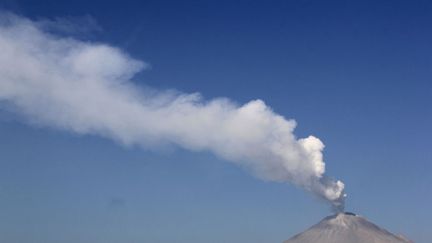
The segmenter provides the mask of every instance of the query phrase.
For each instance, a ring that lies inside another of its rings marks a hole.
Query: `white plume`
[[[322,154],[324,144],[314,136],[297,139],[293,133],[297,123],[293,120],[288,120],[273,112],[262,100],[253,100],[241,106],[225,98],[220,98],[206,101],[198,94],[187,94],[149,90],[133,84],[131,80],[136,73],[144,69],[147,65],[139,60],[135,60],[119,49],[106,44],[87,42],[48,33],[31,20],[8,13],[2,13],[0,19],[0,102],[12,106],[15,112],[25,117],[30,123],[57,128],[81,134],[91,134],[106,137],[127,145],[135,145],[146,147],[162,144],[174,144],[183,148],[196,151],[206,150],[245,168],[261,179],[273,181],[293,183],[331,202],[336,207],[343,206],[344,184],[340,181],[335,181],[325,176],[325,165]]]

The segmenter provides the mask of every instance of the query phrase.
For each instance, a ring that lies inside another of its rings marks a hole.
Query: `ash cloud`
[[[148,68],[148,64],[133,58],[121,50],[108,44],[81,41],[75,38],[56,35],[41,27],[39,23],[8,13],[0,13],[0,102],[9,105],[29,123],[38,126],[50,127],[80,134],[96,135],[111,139],[121,144],[149,148],[170,144],[193,151],[210,151],[222,158],[241,166],[260,179],[272,181],[292,183],[330,202],[336,208],[343,208],[344,192],[344,183],[325,176],[325,165],[322,152],[325,146],[319,139],[313,136],[298,139],[293,133],[297,123],[276,113],[260,99],[253,100],[245,104],[240,105],[226,98],[204,100],[198,92],[191,94],[152,90],[137,86],[131,81],[136,73]]]
[[[81,16],[77,16],[57,17],[53,19],[42,18],[34,22],[38,28],[44,31],[58,34],[78,36],[78,35],[83,36],[87,36],[93,33],[100,32],[103,30],[101,26],[98,23],[92,16],[88,15]]]

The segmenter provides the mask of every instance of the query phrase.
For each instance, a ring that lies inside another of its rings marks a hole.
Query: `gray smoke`
[[[313,136],[297,139],[293,133],[297,123],[293,120],[288,120],[276,113],[261,100],[253,100],[243,105],[238,105],[225,97],[206,101],[197,93],[189,94],[152,90],[134,85],[131,81],[134,75],[147,67],[146,63],[132,58],[121,50],[107,44],[87,42],[59,36],[49,33],[38,24],[28,19],[8,13],[1,13],[0,21],[0,102],[12,106],[14,111],[22,116],[31,124],[56,128],[76,133],[97,135],[114,140],[122,144],[146,147],[152,147],[165,144],[173,144],[192,151],[210,151],[222,158],[242,166],[259,178],[272,181],[293,183],[332,203],[335,208],[343,209],[344,191],[344,183],[326,177],[322,152],[324,145],[319,139]]]

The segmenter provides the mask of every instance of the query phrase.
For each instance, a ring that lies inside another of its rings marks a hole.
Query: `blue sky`
[[[172,88],[186,93],[199,92],[206,98],[226,97],[241,104],[259,98],[279,114],[297,121],[296,136],[303,137],[313,134],[325,143],[324,157],[328,174],[345,181],[347,195],[347,208],[396,233],[403,233],[416,242],[429,242],[432,238],[429,228],[432,199],[430,188],[432,182],[430,141],[432,117],[431,103],[432,87],[431,82],[432,4],[426,1],[274,1],[270,4],[266,1],[145,1],[141,2],[71,1],[5,1],[0,4],[1,8],[35,20],[52,20],[56,18],[75,20],[87,15],[98,24],[94,27],[68,34],[82,40],[107,43],[120,48],[135,58],[149,63],[151,68],[140,73],[133,79],[136,84],[164,90]],[[91,135],[80,135],[46,127],[33,126],[6,108],[0,111],[0,217],[0,240],[7,242],[105,242],[281,242],[329,214],[328,206],[290,184],[267,182],[255,178],[241,168],[207,152],[192,152],[174,147],[152,150],[123,146],[110,140]]]

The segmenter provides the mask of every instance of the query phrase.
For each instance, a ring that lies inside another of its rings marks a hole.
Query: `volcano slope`
[[[325,218],[321,221],[304,232],[298,234],[283,243],[414,243],[406,239],[401,236],[397,236],[381,228],[362,217],[352,213],[340,213]]]

